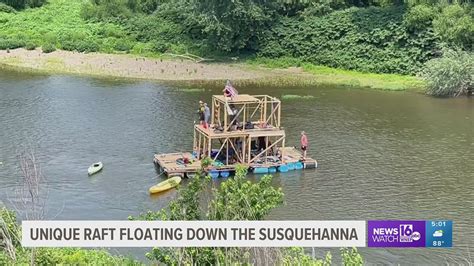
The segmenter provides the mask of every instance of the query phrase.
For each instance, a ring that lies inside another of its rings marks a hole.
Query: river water
[[[454,249],[360,249],[368,264],[426,264],[465,263],[474,261],[474,141],[474,99],[438,99],[412,93],[388,92],[326,87],[274,88],[257,87],[240,88],[242,93],[269,94],[279,97],[289,94],[314,96],[309,99],[283,100],[282,123],[287,132],[287,145],[298,145],[299,133],[302,129],[308,133],[310,144],[309,154],[319,160],[319,169],[276,174],[274,184],[282,187],[285,194],[285,205],[272,212],[269,219],[305,220],[436,219],[449,219],[454,221]],[[221,88],[200,84],[191,88],[150,82],[136,82],[55,75],[49,76],[0,71],[0,185],[0,198],[9,208],[18,205],[17,187],[20,176],[17,155],[24,149],[34,149],[47,180],[48,196],[46,217],[50,219],[123,219],[147,210],[158,210],[176,195],[174,191],[150,198],[147,189],[159,181],[152,160],[154,152],[186,151],[192,149],[192,128],[199,98],[208,102],[212,94],[220,93]],[[101,160],[105,166],[101,173],[91,177],[86,176],[88,165]],[[339,257],[337,249],[317,249],[317,254],[322,256],[328,251],[334,252],[333,257]],[[143,250],[123,249],[122,254],[143,254]]]

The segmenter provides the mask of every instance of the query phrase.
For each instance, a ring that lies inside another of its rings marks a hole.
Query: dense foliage
[[[423,69],[427,61],[441,56],[443,47],[452,48],[472,52],[474,40],[474,9],[471,1],[465,0],[448,1],[444,0],[289,0],[268,1],[262,0],[209,1],[187,0],[97,0],[76,1],[70,0],[49,0],[47,5],[37,8],[28,8],[19,12],[0,2],[0,49],[28,48],[41,47],[47,52],[57,49],[85,52],[128,53],[152,56],[168,53],[180,54],[190,53],[213,58],[260,58],[277,60],[291,58],[300,65],[307,63],[363,72],[415,75]],[[21,0],[25,3],[42,0]],[[11,4],[12,0],[2,0]]]
[[[149,49],[153,52],[193,52],[207,56],[214,55],[255,54],[259,56],[271,58],[292,57],[311,63],[345,69],[379,73],[415,74],[420,71],[426,61],[440,55],[441,46],[459,46],[471,51],[474,39],[474,22],[472,14],[472,6],[468,3],[456,2],[452,4],[432,0],[419,1],[375,0],[275,1],[239,0],[226,2],[187,0],[154,2],[151,6],[156,11],[141,8],[146,1],[142,0],[127,1],[119,0],[95,0],[84,7],[84,17],[91,21],[117,22],[125,27],[130,35],[140,42],[149,43]]]
[[[20,240],[21,235],[19,226],[14,212],[1,206],[0,211],[0,265],[59,265],[57,264],[69,265],[142,265],[142,263],[126,258],[118,256],[111,256],[108,252],[101,250],[90,250],[74,248],[40,248],[34,249],[21,247]],[[33,251],[35,260],[31,261]]]
[[[28,7],[33,7],[31,8],[42,6],[45,2],[46,4],[46,0],[0,0],[0,3],[3,3],[16,9],[22,9]]]
[[[129,217],[133,220],[233,220],[261,220],[273,209],[283,203],[283,194],[281,190],[273,187],[271,183],[273,176],[266,175],[258,182],[254,183],[246,179],[247,169],[243,167],[238,167],[234,178],[221,183],[219,187],[212,187],[212,194],[207,193],[204,200],[206,204],[202,205],[204,186],[209,181],[209,177],[204,178],[198,176],[192,179],[185,188],[180,188],[178,197],[169,204],[168,208],[158,212],[149,212],[142,214],[138,217]],[[147,254],[147,258],[155,262],[173,265],[179,260],[184,265],[233,265],[272,264],[293,265],[297,263],[303,265],[330,265],[332,257],[329,253],[324,260],[315,259],[305,254],[302,248],[283,249],[241,248],[155,248]],[[349,250],[343,249],[341,253],[343,260],[348,265],[362,265],[362,258],[355,249]]]
[[[334,12],[325,16],[312,16],[297,20],[289,18],[282,19],[278,24],[274,26],[263,43],[259,54],[268,57],[276,57],[289,56],[303,59],[309,62],[339,68],[371,72],[411,74],[417,72],[425,61],[432,57],[436,51],[438,39],[429,28],[412,31],[404,24],[404,15],[406,11],[404,7],[372,8],[353,8]]]
[[[442,57],[440,58],[433,59],[426,63],[426,66],[421,74],[427,80],[427,94],[438,96],[456,96],[467,93],[474,90],[474,54],[461,51],[449,50],[445,50]]]

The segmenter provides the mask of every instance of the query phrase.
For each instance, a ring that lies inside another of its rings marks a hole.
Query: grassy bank
[[[243,83],[253,83],[264,86],[291,86],[328,85],[358,87],[387,90],[412,90],[419,91],[424,88],[424,83],[416,77],[391,74],[374,74],[343,70],[306,63],[298,59],[287,58],[273,59],[245,59],[238,63],[229,59],[224,63],[212,63],[203,64],[179,58],[170,59],[167,53],[161,53],[152,47],[157,45],[151,41],[146,42],[135,37],[130,30],[119,23],[111,22],[85,20],[81,15],[83,2],[79,1],[63,0],[51,0],[43,6],[10,13],[0,11],[0,50],[0,64],[11,67],[49,73],[63,73],[128,78],[166,80],[220,80],[231,79]],[[171,46],[169,52],[181,53],[185,47]],[[15,49],[22,46],[27,50]],[[41,53],[46,50],[51,53]]]
[[[158,58],[147,58],[142,56],[98,53],[80,53],[60,50],[49,53],[44,53],[39,49],[35,50],[15,49],[8,52],[0,50],[0,63],[4,68],[17,69],[23,72],[31,71],[51,74],[60,73],[131,79],[140,79],[170,81],[188,81],[192,82],[201,81],[215,81],[221,84],[222,80],[231,79],[235,81],[236,85],[269,86],[279,87],[284,86],[309,86],[326,85],[399,91],[405,90],[420,91],[424,88],[424,82],[415,77],[390,74],[373,74],[342,70],[314,65],[300,62],[294,59],[253,59],[242,61],[246,63],[199,63],[187,60],[174,60]]]
[[[318,66],[310,63],[306,63],[294,58],[282,58],[278,59],[259,58],[247,61],[250,66],[261,66],[273,69],[278,68],[284,68],[299,67],[305,72],[311,74],[315,81],[319,84],[338,85],[345,86],[366,88],[396,91],[403,91],[407,90],[414,91],[423,91],[425,88],[425,82],[419,78],[413,76],[392,74],[386,74],[364,73],[355,71],[343,70],[322,66]]]

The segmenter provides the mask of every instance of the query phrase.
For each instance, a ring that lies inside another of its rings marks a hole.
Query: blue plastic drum
[[[268,172],[271,173],[276,173],[277,172],[277,168],[275,167],[270,167],[269,169],[268,167]]]
[[[298,162],[296,163],[295,164],[295,169],[298,170],[303,169],[304,166],[302,162]]]
[[[280,165],[278,168],[279,171],[282,172],[288,172],[289,169],[287,165],[283,164],[284,165]]]
[[[230,174],[229,171],[221,171],[220,174],[221,177],[225,178],[229,177]]]
[[[268,168],[266,167],[258,167],[253,169],[253,173],[258,174],[264,174],[268,173]]]
[[[289,170],[295,170],[295,163],[287,163],[288,169]]]
[[[219,177],[219,172],[215,170],[211,170],[210,172],[209,170],[209,176],[210,174],[211,178],[215,179]]]

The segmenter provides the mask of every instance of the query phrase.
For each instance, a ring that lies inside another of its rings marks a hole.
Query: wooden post
[[[208,157],[211,157],[211,152],[212,144],[211,146],[212,139],[209,137],[207,138],[208,142]]]
[[[224,126],[224,132],[227,132],[227,116],[228,118],[227,106],[224,106],[224,123],[223,128]],[[224,104],[227,105],[227,103]]]
[[[248,158],[247,163],[250,163],[251,157],[251,139],[252,139],[249,135],[248,140],[248,153],[247,151],[248,155]]]
[[[228,159],[229,155],[229,143],[230,139],[228,138],[226,138],[226,165],[229,165],[229,157]]]
[[[281,124],[281,102],[278,102],[278,112],[277,123],[277,127],[280,128]]]
[[[285,137],[282,141],[282,148],[280,149],[281,153],[282,161],[284,161],[284,155],[285,145],[286,137],[284,136]]]
[[[243,117],[243,131],[245,131],[246,119],[246,105],[244,102],[243,109],[243,114],[244,112]]]
[[[267,117],[267,99],[265,96],[264,101],[264,115],[263,115],[265,123],[266,123]]]
[[[193,151],[197,150],[196,143],[197,145],[196,134],[196,130],[194,126],[193,127]]]
[[[247,157],[246,156],[246,148],[247,144],[246,141],[247,141],[245,136],[243,137],[242,137],[241,141],[242,157],[241,155],[242,161],[241,163],[245,163]]]
[[[212,108],[211,115],[212,113],[211,120],[211,124],[215,124],[215,117],[216,115],[215,110],[216,112],[215,107],[215,100],[213,96],[212,98]]]
[[[197,150],[198,154],[198,159],[201,159],[201,149],[202,151],[201,147],[201,143],[202,145],[201,140],[202,137],[200,132],[197,133],[199,134],[198,141],[198,152]]]
[[[265,152],[265,157],[269,156],[268,155],[268,149],[267,151],[269,141],[269,137],[267,135],[265,138],[265,147],[266,145]]]

